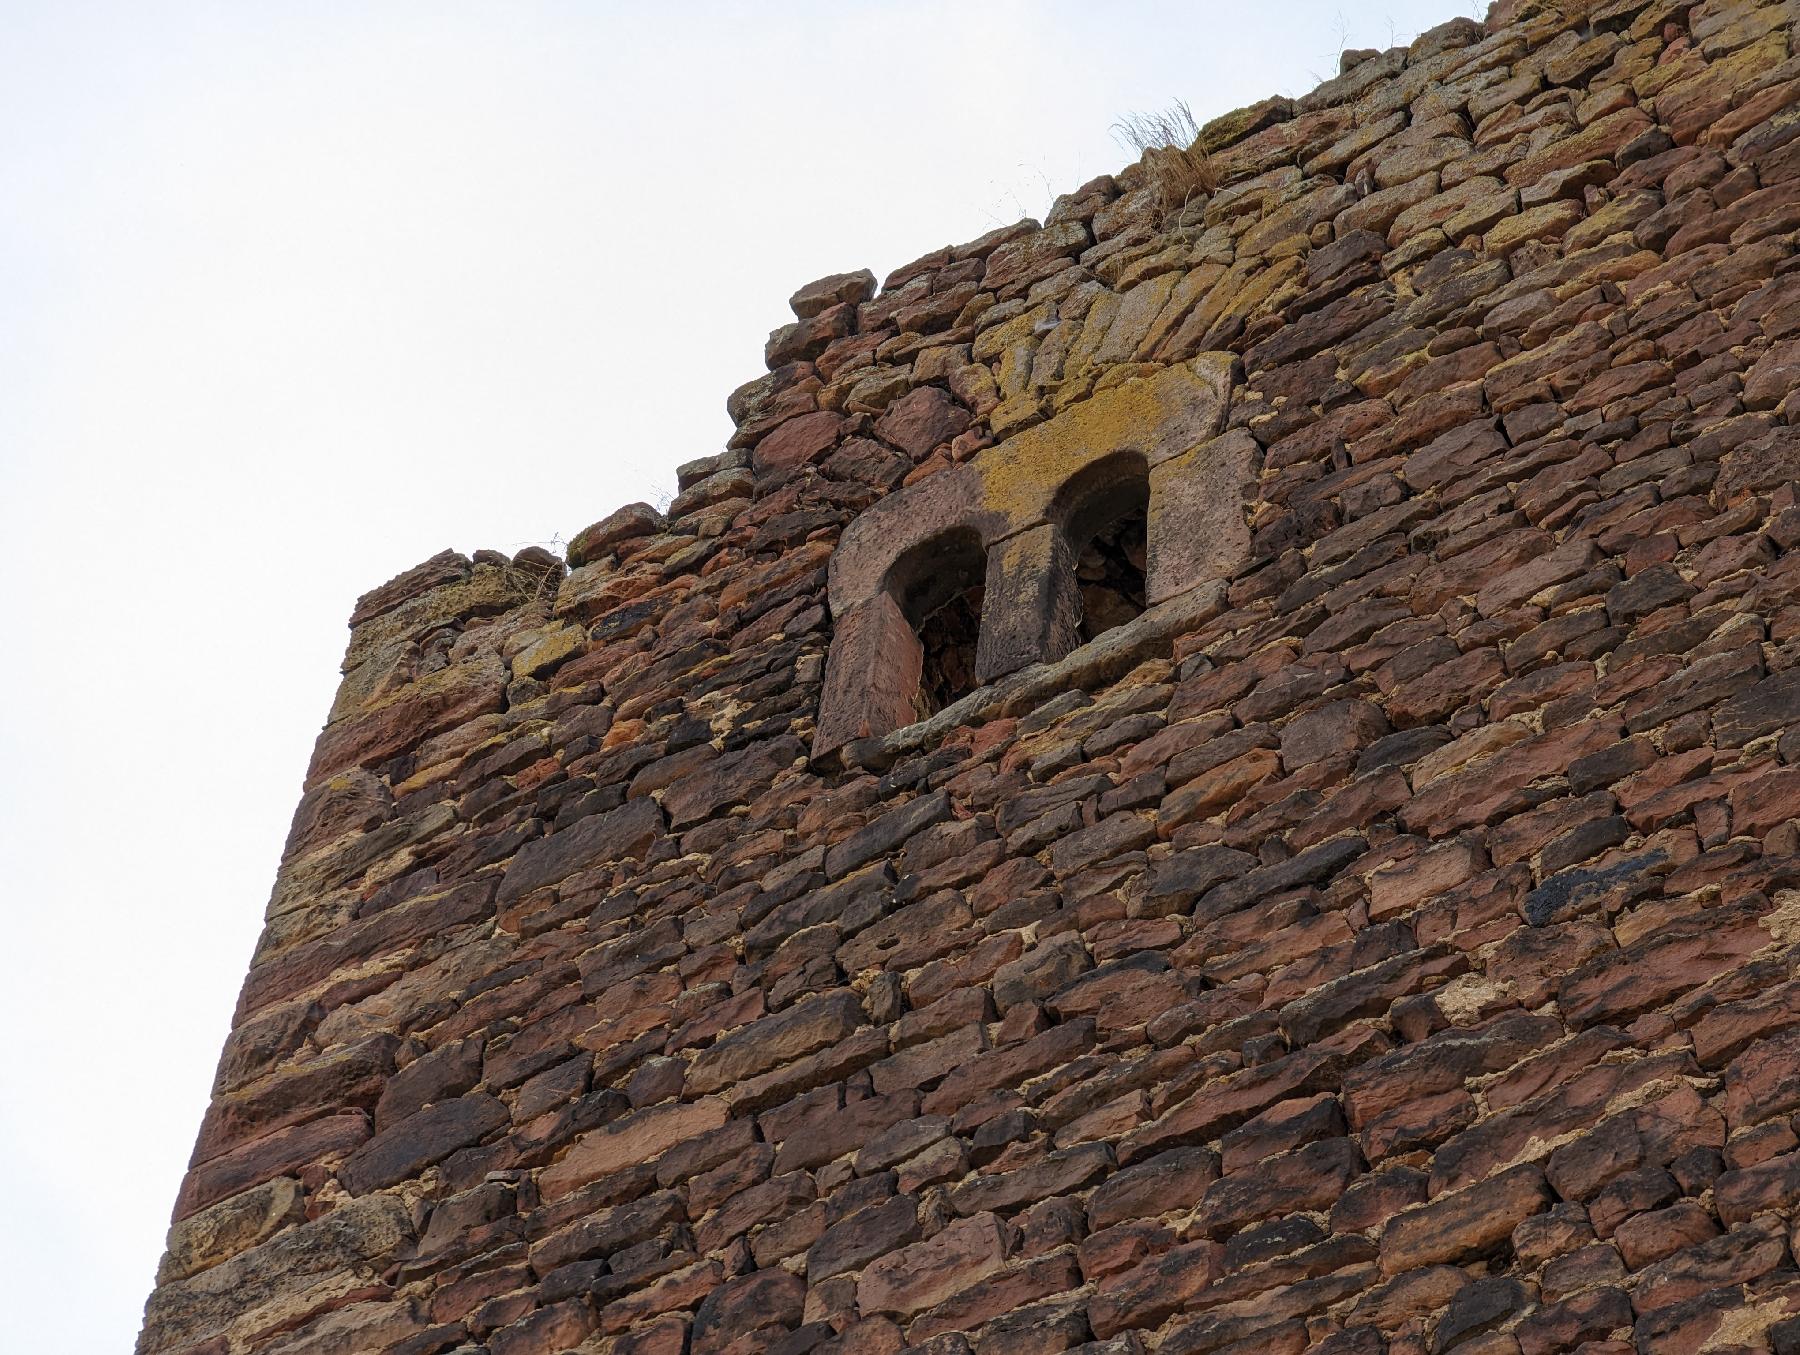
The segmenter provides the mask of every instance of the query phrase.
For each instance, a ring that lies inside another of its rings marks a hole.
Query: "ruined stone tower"
[[[667,513],[632,505],[577,535],[567,556],[438,555],[359,600],[339,691],[313,759],[147,1312],[140,1355],[726,1355],[1037,1355],[1548,1355],[1800,1350],[1800,951],[1800,265],[1800,10],[1757,0],[1510,0],[1388,52],[1346,53],[1343,73],[1300,100],[1271,99],[1206,126],[1207,181],[1176,193],[1154,161],[1065,194],[1047,215],[873,277],[838,275],[800,289],[761,376],[732,394],[729,449],[685,468]]]

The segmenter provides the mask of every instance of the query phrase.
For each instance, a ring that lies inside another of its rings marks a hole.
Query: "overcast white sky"
[[[129,1349],[314,736],[331,698],[353,598],[434,552],[563,540],[625,501],[670,493],[676,464],[721,448],[726,393],[761,371],[761,346],[796,285],[831,271],[895,265],[1047,207],[1052,195],[1125,162],[1108,129],[1120,115],[1186,98],[1200,120],[1272,93],[1300,94],[1334,71],[1340,46],[1386,46],[1473,7],[1465,0],[916,3],[130,3],[0,0],[0,535],[13,577],[0,643],[0,913],[5,925],[0,1057],[0,1347],[113,1355]]]

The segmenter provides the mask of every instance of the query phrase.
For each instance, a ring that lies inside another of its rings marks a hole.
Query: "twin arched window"
[[[1234,368],[1230,354],[1213,354],[1105,392],[953,468],[928,477],[882,500],[849,526],[831,560],[829,590],[834,629],[814,748],[817,754],[924,719],[976,689],[1027,665],[1050,661],[1197,584],[1230,572],[1249,552],[1242,491],[1254,477],[1259,453],[1248,433],[1221,434]]]
[[[1083,470],[1061,488],[1051,512],[1060,536],[1048,562],[1055,575],[1047,580],[1043,604],[1055,621],[1040,659],[1053,659],[1144,612],[1146,604],[1147,537],[1150,493],[1148,469],[1140,455],[1124,454]],[[885,583],[920,646],[919,677],[912,703],[914,718],[925,719],[999,675],[997,661],[981,662],[981,623],[989,576],[989,552],[978,531],[959,525],[910,549],[895,562]]]

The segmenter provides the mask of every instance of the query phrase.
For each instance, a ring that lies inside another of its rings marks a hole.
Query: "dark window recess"
[[[1077,634],[1083,643],[1140,616],[1146,608],[1147,514],[1143,506],[1129,512],[1098,532],[1081,552],[1077,560],[1076,573],[1082,605],[1082,617]]]
[[[1147,528],[1150,493],[1148,469],[1140,455],[1123,452],[1084,469],[1063,486],[1056,510],[1073,556],[1076,589],[1081,609],[1075,643],[1084,643],[1139,616],[1146,608]]]
[[[923,652],[920,688],[917,699],[918,719],[926,718],[976,689],[976,656],[984,587],[978,584],[955,595],[929,615],[918,628]]]
[[[921,677],[915,704],[916,718],[924,719],[977,689],[976,660],[987,563],[985,549],[973,530],[948,533],[898,563],[890,581],[921,645]]]

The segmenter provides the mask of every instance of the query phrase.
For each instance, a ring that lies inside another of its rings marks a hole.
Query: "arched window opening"
[[[1075,476],[1058,495],[1058,506],[1072,558],[1081,611],[1076,640],[1082,644],[1138,617],[1146,608],[1149,488],[1148,469],[1141,457],[1127,453],[1106,459]]]
[[[978,688],[976,663],[987,566],[986,551],[977,533],[969,529],[958,529],[926,543],[898,561],[889,581],[904,614],[918,638],[921,649],[921,675],[914,706],[916,719],[926,718]]]

